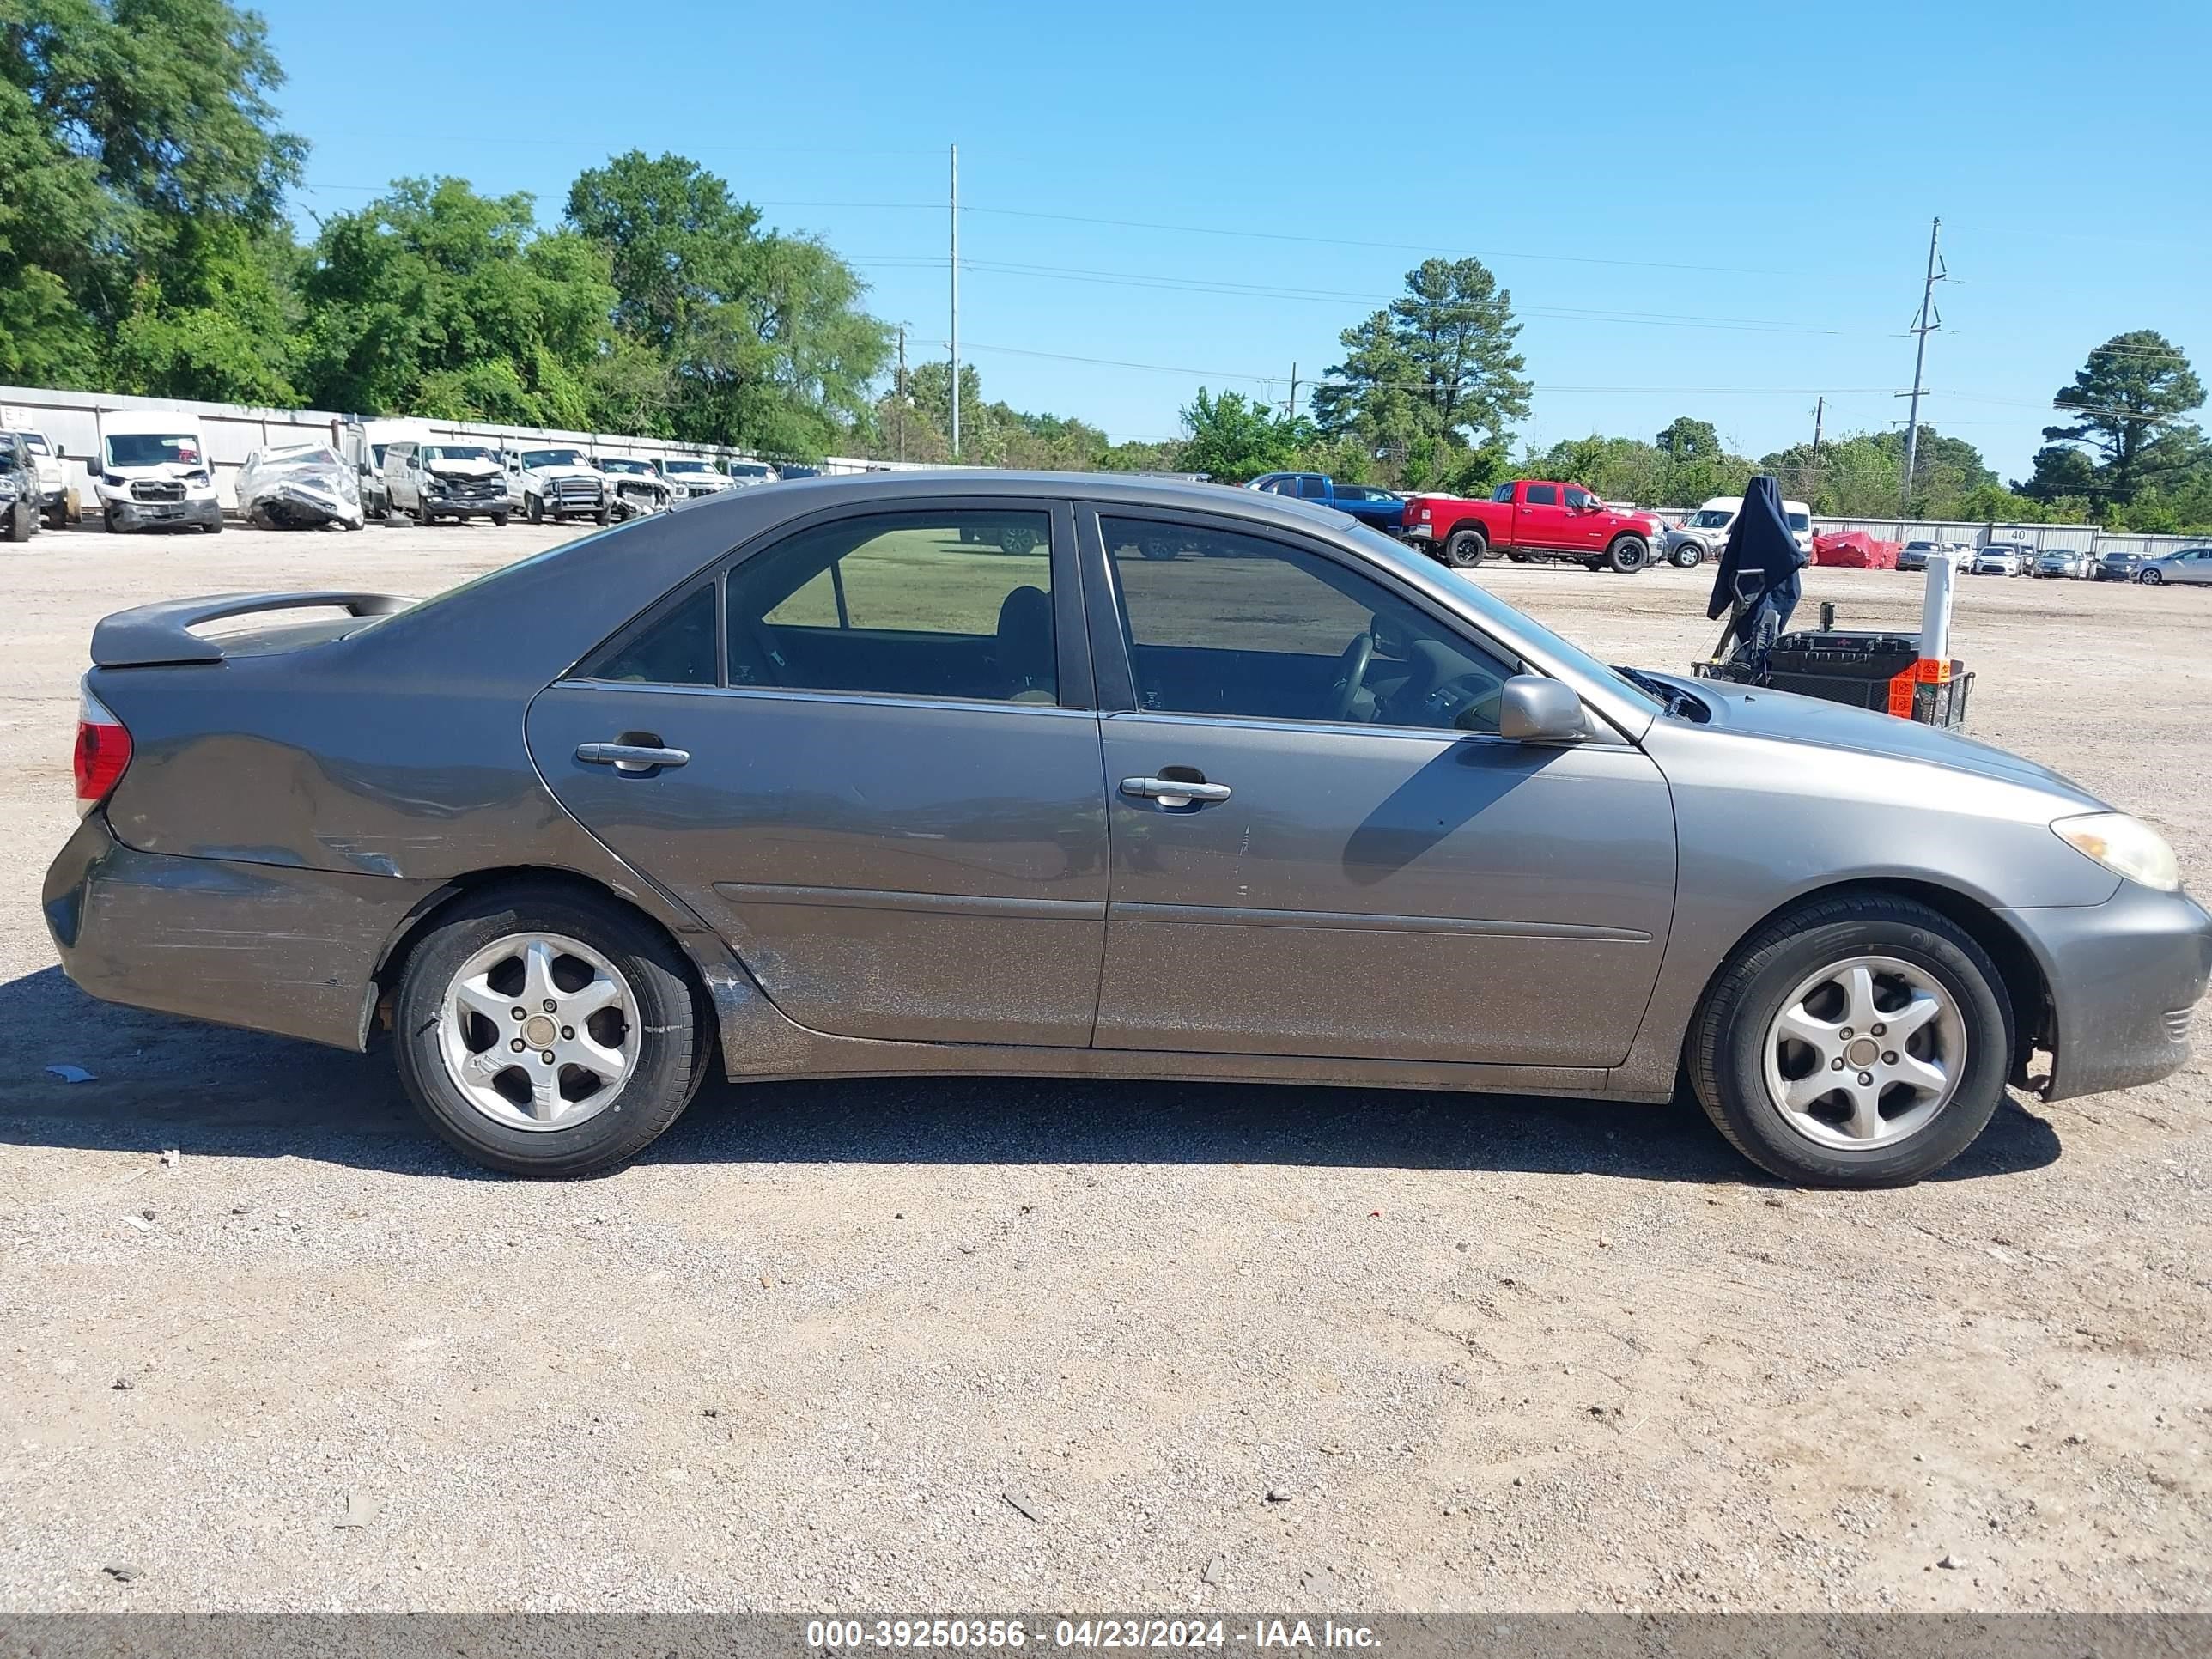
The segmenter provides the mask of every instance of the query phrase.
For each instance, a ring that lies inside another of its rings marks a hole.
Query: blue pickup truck
[[[1403,530],[1405,503],[1401,498],[1381,488],[1338,481],[1319,473],[1280,472],[1267,474],[1255,479],[1246,487],[1333,507],[1389,535],[1398,536]]]

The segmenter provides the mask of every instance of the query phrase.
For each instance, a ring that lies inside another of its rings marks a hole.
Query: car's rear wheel
[[[638,915],[611,902],[556,889],[516,886],[470,901],[443,921],[410,952],[395,1000],[398,1069],[404,1086],[434,1132],[465,1155],[491,1168],[522,1176],[571,1176],[603,1171],[635,1156],[676,1121],[702,1079],[708,1029],[675,949]]]
[[[1643,538],[1632,535],[1625,535],[1615,538],[1608,547],[1604,560],[1605,565],[1616,573],[1626,574],[1642,570],[1650,560],[1649,546]]]
[[[1979,1136],[2002,1099],[2012,1049],[2013,1018],[2002,976],[1980,945],[1949,919],[1909,899],[1875,895],[1819,902],[1778,920],[1743,945],[1717,980],[1693,1023],[1686,1054],[1690,1082],[1708,1115],[1735,1148],[1771,1173],[1808,1185],[1861,1188],[1908,1184],[1941,1168]]]
[[[1489,545],[1485,533],[1480,529],[1466,528],[1454,532],[1445,544],[1445,563],[1455,568],[1472,568],[1480,565],[1488,554]]]

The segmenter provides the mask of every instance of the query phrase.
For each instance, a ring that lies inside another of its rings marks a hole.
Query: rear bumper
[[[103,1000],[357,1049],[365,1048],[376,970],[386,946],[440,884],[236,861],[142,853],[117,842],[100,812],[82,823],[49,869],[42,896],[42,910],[68,977],[87,993]]]
[[[2055,1024],[2052,1072],[2045,1098],[2057,1100],[2139,1085],[2169,1075],[2186,1063],[2191,1054],[2188,1034],[2195,1007],[2212,978],[2212,917],[2184,893],[2161,893],[2125,882],[2112,899],[2099,906],[2024,909],[2001,913],[2029,941],[2051,988]]]

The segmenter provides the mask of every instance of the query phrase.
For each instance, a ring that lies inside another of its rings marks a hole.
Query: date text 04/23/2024
[[[1057,1620],[1048,1626],[1016,1619],[810,1620],[805,1634],[809,1650],[833,1652],[863,1649],[965,1650],[1019,1649],[1033,1645],[1087,1650],[1183,1650],[1243,1647],[1261,1650],[1327,1649],[1373,1651],[1381,1644],[1371,1626],[1299,1619],[1209,1620],[1115,1617]]]

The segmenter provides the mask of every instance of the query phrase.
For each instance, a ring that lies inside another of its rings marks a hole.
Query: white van
[[[428,441],[394,440],[386,447],[385,474],[390,510],[408,512],[425,528],[444,519],[463,521],[471,517],[489,517],[495,526],[506,526],[515,506],[502,466],[489,447],[435,437]]]
[[[339,453],[356,471],[362,510],[367,519],[388,519],[392,506],[384,471],[388,447],[394,441],[425,442],[432,440],[428,424],[417,420],[379,418],[348,422],[340,434]]]
[[[1741,497],[1718,497],[1707,500],[1685,525],[1667,532],[1664,554],[1668,562],[1683,568],[1691,568],[1722,552],[1730,527],[1742,506]],[[1805,503],[1785,499],[1783,503],[1784,516],[1798,547],[1809,559],[1813,550],[1809,507]]]
[[[216,491],[210,457],[199,417],[179,410],[103,410],[98,416],[99,443],[93,489],[106,528],[112,532],[194,526],[213,534],[220,532],[224,520]]]

